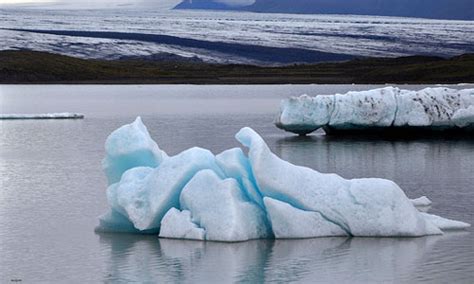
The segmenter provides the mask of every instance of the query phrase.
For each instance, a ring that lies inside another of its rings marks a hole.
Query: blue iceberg
[[[167,157],[165,152],[160,150],[157,144],[151,137],[146,127],[142,122],[140,116],[132,123],[121,127],[109,135],[105,143],[106,156],[102,163],[109,185],[119,181],[125,171],[132,168],[141,166],[156,167],[160,164],[163,159]]]
[[[184,227],[187,231],[194,224],[197,226],[186,232],[193,232],[193,236],[198,235],[198,231],[202,233],[198,239],[205,240],[232,241],[243,241],[251,239],[266,238],[272,235],[267,224],[265,211],[254,203],[249,201],[237,180],[232,178],[221,179],[213,170],[203,170],[196,174],[185,187],[182,192],[180,198],[180,206],[183,212],[188,212],[185,216],[192,216],[191,221],[186,217],[187,221]],[[181,238],[184,236],[174,234],[177,226],[173,219],[165,217],[161,223],[160,237]],[[170,213],[174,216],[178,213],[174,211]]]
[[[112,133],[106,141],[106,155],[103,164],[109,183],[107,194],[110,211],[99,218],[98,231],[137,233],[153,233],[165,238],[173,238],[230,242],[264,238],[305,238],[335,236],[355,236],[380,237],[401,236],[412,237],[441,234],[443,230],[463,229],[471,226],[466,223],[447,219],[423,212],[416,208],[430,205],[431,201],[425,197],[411,201],[399,186],[388,180],[371,178],[347,180],[335,174],[323,174],[309,168],[294,165],[281,159],[271,152],[263,139],[250,128],[243,128],[236,135],[236,139],[248,149],[248,156],[238,147],[215,155],[206,149],[192,148],[170,157],[152,140],[141,119],[137,118],[133,123],[122,127]]]

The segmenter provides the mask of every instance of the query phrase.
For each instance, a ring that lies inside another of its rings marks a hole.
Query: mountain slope
[[[258,12],[308,13],[333,14],[349,14],[370,15],[391,16],[414,17],[442,19],[474,20],[474,0],[256,0],[255,4],[246,7],[246,10]]]
[[[474,54],[459,56],[448,59],[418,56],[398,58],[374,58],[360,59],[344,62],[301,65],[291,65],[279,67],[262,67],[246,65],[226,65],[210,64],[197,61],[177,61],[170,57],[171,61],[149,61],[140,59],[118,60],[88,60],[55,54],[22,50],[24,51],[0,51],[0,84],[29,83],[90,83],[101,84],[108,83],[131,84],[286,84],[308,84],[312,83],[325,84],[382,84],[387,83],[434,84],[474,82]]]
[[[412,17],[438,19],[469,20],[474,20],[474,0],[256,0],[254,4],[242,7],[230,6],[216,0],[186,0],[175,7],[178,9],[206,9],[233,10],[237,9],[255,12],[276,13],[328,14],[344,14],[367,15],[389,16]]]
[[[212,1],[213,0],[194,0],[192,1],[184,1],[179,4],[174,8],[177,9],[201,9],[220,10],[228,10],[232,9],[232,7],[228,5]]]

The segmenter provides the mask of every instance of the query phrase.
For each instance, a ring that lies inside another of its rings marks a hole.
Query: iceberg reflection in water
[[[291,136],[275,140],[275,147],[274,152],[283,159],[293,163],[297,162],[304,166],[309,166],[321,172],[337,172],[345,178],[356,178],[370,175],[376,177],[393,180],[407,191],[411,191],[408,196],[414,198],[427,193],[423,187],[414,188],[409,185],[416,184],[415,179],[421,179],[430,175],[428,180],[432,180],[434,184],[443,184],[445,189],[451,188],[453,193],[469,190],[472,186],[468,179],[458,179],[458,185],[449,180],[458,173],[467,173],[472,170],[469,165],[472,158],[468,153],[474,149],[472,139],[447,138],[437,139],[424,138],[414,139],[375,139],[370,136],[352,136],[340,137],[320,135],[312,135],[305,137]],[[465,154],[460,154],[459,150],[466,151]],[[436,191],[429,194],[437,195]]]
[[[358,283],[392,281],[435,280],[438,276],[435,270],[431,276],[427,274],[419,275],[418,271],[428,268],[437,261],[427,255],[440,247],[442,242],[454,242],[470,233],[450,233],[445,235],[419,238],[323,238],[292,240],[256,240],[238,243],[224,243],[163,239],[150,236],[106,234],[100,234],[101,246],[110,254],[103,281],[136,281],[143,282],[152,281],[182,283],[214,283],[251,282],[255,283],[276,281],[312,283],[318,282],[335,283],[345,282]],[[444,265],[444,269],[451,269],[459,266],[462,261],[458,259]],[[456,280],[467,280],[468,275],[457,275]]]

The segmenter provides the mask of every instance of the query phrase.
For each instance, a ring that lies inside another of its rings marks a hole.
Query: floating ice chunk
[[[424,213],[420,213],[425,219],[426,220],[434,224],[442,230],[459,230],[469,228],[471,225],[467,223],[453,220],[441,217],[436,215]]]
[[[189,182],[183,190],[180,197],[181,210],[190,210],[193,222],[206,231],[206,240],[221,241],[243,241],[251,239],[266,238],[270,236],[269,229],[267,225],[265,213],[260,207],[253,203],[249,202],[236,180],[231,178],[226,179],[222,179],[214,172],[210,170],[203,170],[196,174]]]
[[[216,162],[221,168],[224,172],[226,176],[236,179],[240,184],[247,196],[250,200],[256,203],[263,208],[263,200],[261,195],[256,186],[248,158],[244,155],[243,151],[239,148],[235,148],[233,149],[227,150],[216,156]]]
[[[474,89],[458,90],[446,88],[428,88],[418,91],[402,90],[392,87],[387,87],[379,89],[359,92],[350,92],[343,94],[317,96],[313,98],[304,95],[283,100],[280,107],[280,113],[276,121],[277,127],[299,134],[306,134],[322,127],[327,131],[384,129],[391,128],[422,128],[423,130],[440,131],[453,129],[470,131],[474,129]]]
[[[420,197],[415,199],[412,199],[410,200],[415,207],[422,207],[431,206],[432,202],[432,201],[425,196]]]
[[[106,191],[111,210],[100,218],[99,231],[146,233],[159,233],[161,237],[221,241],[241,241],[259,238],[301,238],[327,236],[415,236],[442,234],[442,230],[467,228],[469,224],[419,212],[414,205],[427,205],[431,202],[425,197],[413,200],[408,199],[402,190],[392,181],[381,179],[359,179],[347,180],[335,174],[323,174],[308,168],[294,165],[282,160],[272,153],[262,138],[250,128],[243,128],[236,135],[237,140],[250,149],[248,157],[239,149],[232,149],[215,156],[210,151],[199,148],[192,148],[172,157],[162,155],[158,166],[133,166],[120,175],[119,181],[110,185]],[[135,137],[122,128],[114,134],[125,139]],[[141,122],[131,127],[144,128],[147,141],[152,141],[145,128],[140,126]],[[141,159],[141,155],[131,155],[127,157]],[[114,145],[126,145],[118,140]],[[121,131],[127,135],[119,135]]]
[[[397,102],[398,108],[396,118],[394,122],[394,126],[455,126],[451,119],[456,111],[469,107],[470,101],[470,95],[453,89],[443,88],[427,88],[417,92],[415,91],[399,91],[397,98]]]
[[[82,119],[84,118],[84,114],[63,112],[64,113],[54,113],[32,114],[0,114],[0,120],[4,120],[23,119]]]
[[[152,140],[146,127],[142,122],[140,117],[136,117],[138,118],[132,123],[121,127],[110,134],[105,143],[106,156],[102,163],[108,180],[109,185],[119,181],[123,173],[129,169],[140,166],[149,167],[157,167],[163,159],[167,157],[166,153],[159,149],[158,145]]]
[[[399,90],[388,86],[387,88],[372,90],[364,92],[350,92],[346,94],[335,94],[335,105],[334,110],[330,116],[329,123],[330,126],[336,128],[347,128],[371,126],[380,127],[389,127],[393,122],[397,108],[396,99],[395,97]]]
[[[184,187],[198,171],[205,169],[210,169],[222,176],[224,175],[215,162],[215,157],[210,151],[199,148],[191,148],[175,156],[165,159],[158,168],[151,171],[140,168],[131,169],[124,174],[120,182],[109,187],[108,192],[109,200],[109,204],[117,211],[128,217],[137,229],[142,230],[159,229],[161,220],[167,211],[173,207],[180,208],[179,203],[179,198],[181,191]]]
[[[205,240],[205,230],[197,226],[191,219],[191,215],[190,211],[186,210],[180,211],[175,208],[171,208],[164,216],[161,222],[161,228],[159,236],[166,238],[192,239],[197,240]]]
[[[287,203],[279,201],[265,196],[264,201],[275,238],[306,238],[332,236],[348,236],[347,232],[345,231],[339,226],[325,219],[320,213],[311,211],[305,211],[294,207]]]
[[[296,166],[280,159],[270,151],[268,147],[260,136],[250,128],[244,128],[237,133],[236,138],[245,146],[249,148],[249,159],[256,181],[261,193],[265,196],[285,202],[301,210],[318,212],[327,220],[337,225],[349,234],[355,236],[418,236],[442,233],[438,228],[423,218],[403,192],[396,184],[390,181],[381,179],[364,179],[346,180],[336,174],[323,174],[308,168]]]
[[[455,112],[452,117],[452,120],[455,125],[459,127],[467,127],[471,125],[471,127],[474,127],[474,126],[472,126],[474,119],[474,104],[465,109],[460,109]],[[474,94],[473,97],[474,99]]]
[[[331,116],[334,111],[334,96],[326,96],[322,95],[314,97],[310,97],[307,95],[303,95],[299,97],[293,97],[282,101],[280,106],[281,112],[277,119],[276,123],[278,127],[286,127],[291,129],[291,131],[300,134],[305,134],[316,130],[324,125],[328,124]]]

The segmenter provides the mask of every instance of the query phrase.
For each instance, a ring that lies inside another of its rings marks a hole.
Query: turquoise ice
[[[158,234],[159,237],[229,242],[263,238],[304,238],[334,236],[347,236],[382,237],[399,236],[412,237],[441,234],[443,230],[461,229],[468,228],[469,224],[421,212],[431,201],[425,197],[411,201],[398,185],[389,180],[373,178],[347,180],[335,174],[323,174],[309,168],[294,165],[281,159],[273,153],[262,138],[251,128],[242,128],[235,137],[249,151],[247,156],[241,148],[231,149],[216,155],[202,148],[191,148],[169,158],[151,138],[139,117],[134,123],[122,127],[112,133],[107,140],[104,170],[110,183],[107,194],[110,211],[100,218],[99,231]]]
[[[133,123],[122,126],[109,135],[105,143],[106,156],[103,161],[103,167],[109,183],[110,184],[118,182],[125,171],[132,168],[141,166],[156,167],[160,164],[163,159],[167,157],[166,153],[160,149],[156,143],[151,137],[146,127],[142,122],[141,118],[139,116]]]

